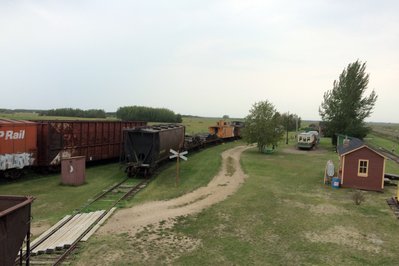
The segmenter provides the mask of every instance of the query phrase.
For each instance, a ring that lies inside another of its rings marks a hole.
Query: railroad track
[[[384,154],[382,155],[384,155],[391,160],[399,164],[399,156],[398,156],[395,154],[383,148],[381,148],[378,150]]]
[[[131,184],[131,178],[127,178],[98,194],[86,204],[73,214],[66,216],[55,225],[40,236],[31,243],[30,248],[31,253],[27,258],[26,251],[23,255],[23,261],[28,262],[32,265],[59,265],[62,263],[67,265],[71,262],[65,260],[70,254],[75,252],[82,241],[86,241],[112,213],[116,207],[122,200],[126,200],[132,197],[142,189],[147,186],[151,179],[146,179],[136,184]],[[19,257],[15,264],[20,264]],[[105,206],[105,210],[98,210]],[[62,238],[62,244],[59,243]]]
[[[399,218],[399,204],[396,197],[392,197],[388,199],[386,199],[387,203],[391,209],[394,213],[398,220]]]
[[[369,146],[380,153],[385,156],[389,159],[399,164],[399,156],[392,152],[382,147],[378,147],[374,145],[372,145],[368,143]]]

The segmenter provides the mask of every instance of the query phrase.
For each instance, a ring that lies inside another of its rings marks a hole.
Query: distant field
[[[41,116],[37,113],[29,113],[23,112],[25,113],[16,113],[10,114],[4,113],[0,113],[0,118],[20,120],[83,120],[87,121],[94,120],[98,120],[117,121],[116,117],[109,117],[105,119],[93,118],[66,117],[56,116]],[[183,117],[183,121],[182,124],[186,126],[186,134],[191,134],[209,132],[208,127],[211,126],[216,125],[217,121],[221,120],[221,118],[212,118],[190,117]],[[159,122],[149,122],[148,125],[157,124],[162,124]]]
[[[25,113],[16,113],[10,114],[4,113],[0,113],[0,118],[20,120],[90,120],[118,120],[114,117],[110,117],[105,119],[95,118],[87,118],[73,117],[53,116],[41,116],[37,113],[27,113],[23,112]]]
[[[183,121],[182,124],[186,126],[186,134],[190,135],[191,134],[198,133],[209,132],[209,127],[215,125],[216,125],[217,121],[221,120],[221,118],[205,118],[187,117],[183,117]]]
[[[387,150],[392,152],[397,155],[399,155],[399,124],[389,123],[369,123],[370,127],[372,128],[372,132],[365,138],[366,143],[368,143],[373,146],[378,148],[381,147]]]
[[[372,127],[373,134],[377,135],[384,138],[387,138],[397,143],[399,143],[399,124],[389,123],[370,123],[371,129]]]

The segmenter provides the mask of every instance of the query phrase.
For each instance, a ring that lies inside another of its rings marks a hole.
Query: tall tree
[[[284,126],[287,130],[287,125],[288,127],[288,131],[295,131],[298,127],[298,130],[301,126],[301,119],[298,115],[289,113],[284,113],[281,115]]]
[[[361,139],[367,135],[369,129],[365,124],[365,118],[369,117],[377,99],[377,95],[373,89],[369,96],[363,96],[366,92],[369,80],[369,74],[365,73],[366,67],[366,63],[361,63],[358,59],[357,61],[348,65],[339,76],[339,81],[335,80],[333,84],[333,89],[324,93],[323,101],[319,108],[319,112],[326,127],[326,135],[333,137],[333,143],[336,143],[335,133],[339,133],[361,138]]]
[[[257,146],[260,152],[263,152],[266,148],[266,147],[271,145],[276,146],[278,142],[283,138],[284,129],[281,125],[281,115],[275,110],[274,106],[268,100],[260,102],[254,104],[249,112],[250,112],[245,119],[245,128],[243,134],[243,136],[247,143],[257,143]]]

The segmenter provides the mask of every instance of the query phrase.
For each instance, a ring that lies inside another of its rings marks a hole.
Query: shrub
[[[356,205],[359,205],[366,200],[365,199],[363,192],[359,190],[357,190],[353,193],[352,198],[353,200]]]

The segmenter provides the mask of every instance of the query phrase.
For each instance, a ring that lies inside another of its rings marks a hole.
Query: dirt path
[[[157,226],[162,222],[163,226],[172,227],[177,217],[197,213],[206,208],[225,199],[236,191],[244,181],[246,177],[240,166],[240,156],[243,151],[249,148],[248,146],[239,146],[222,153],[222,168],[220,171],[206,187],[202,187],[192,192],[171,200],[165,201],[158,201],[150,202],[127,209],[120,210],[111,218],[107,222],[99,231],[100,234],[127,233],[133,235],[140,231],[146,226],[152,225]]]

